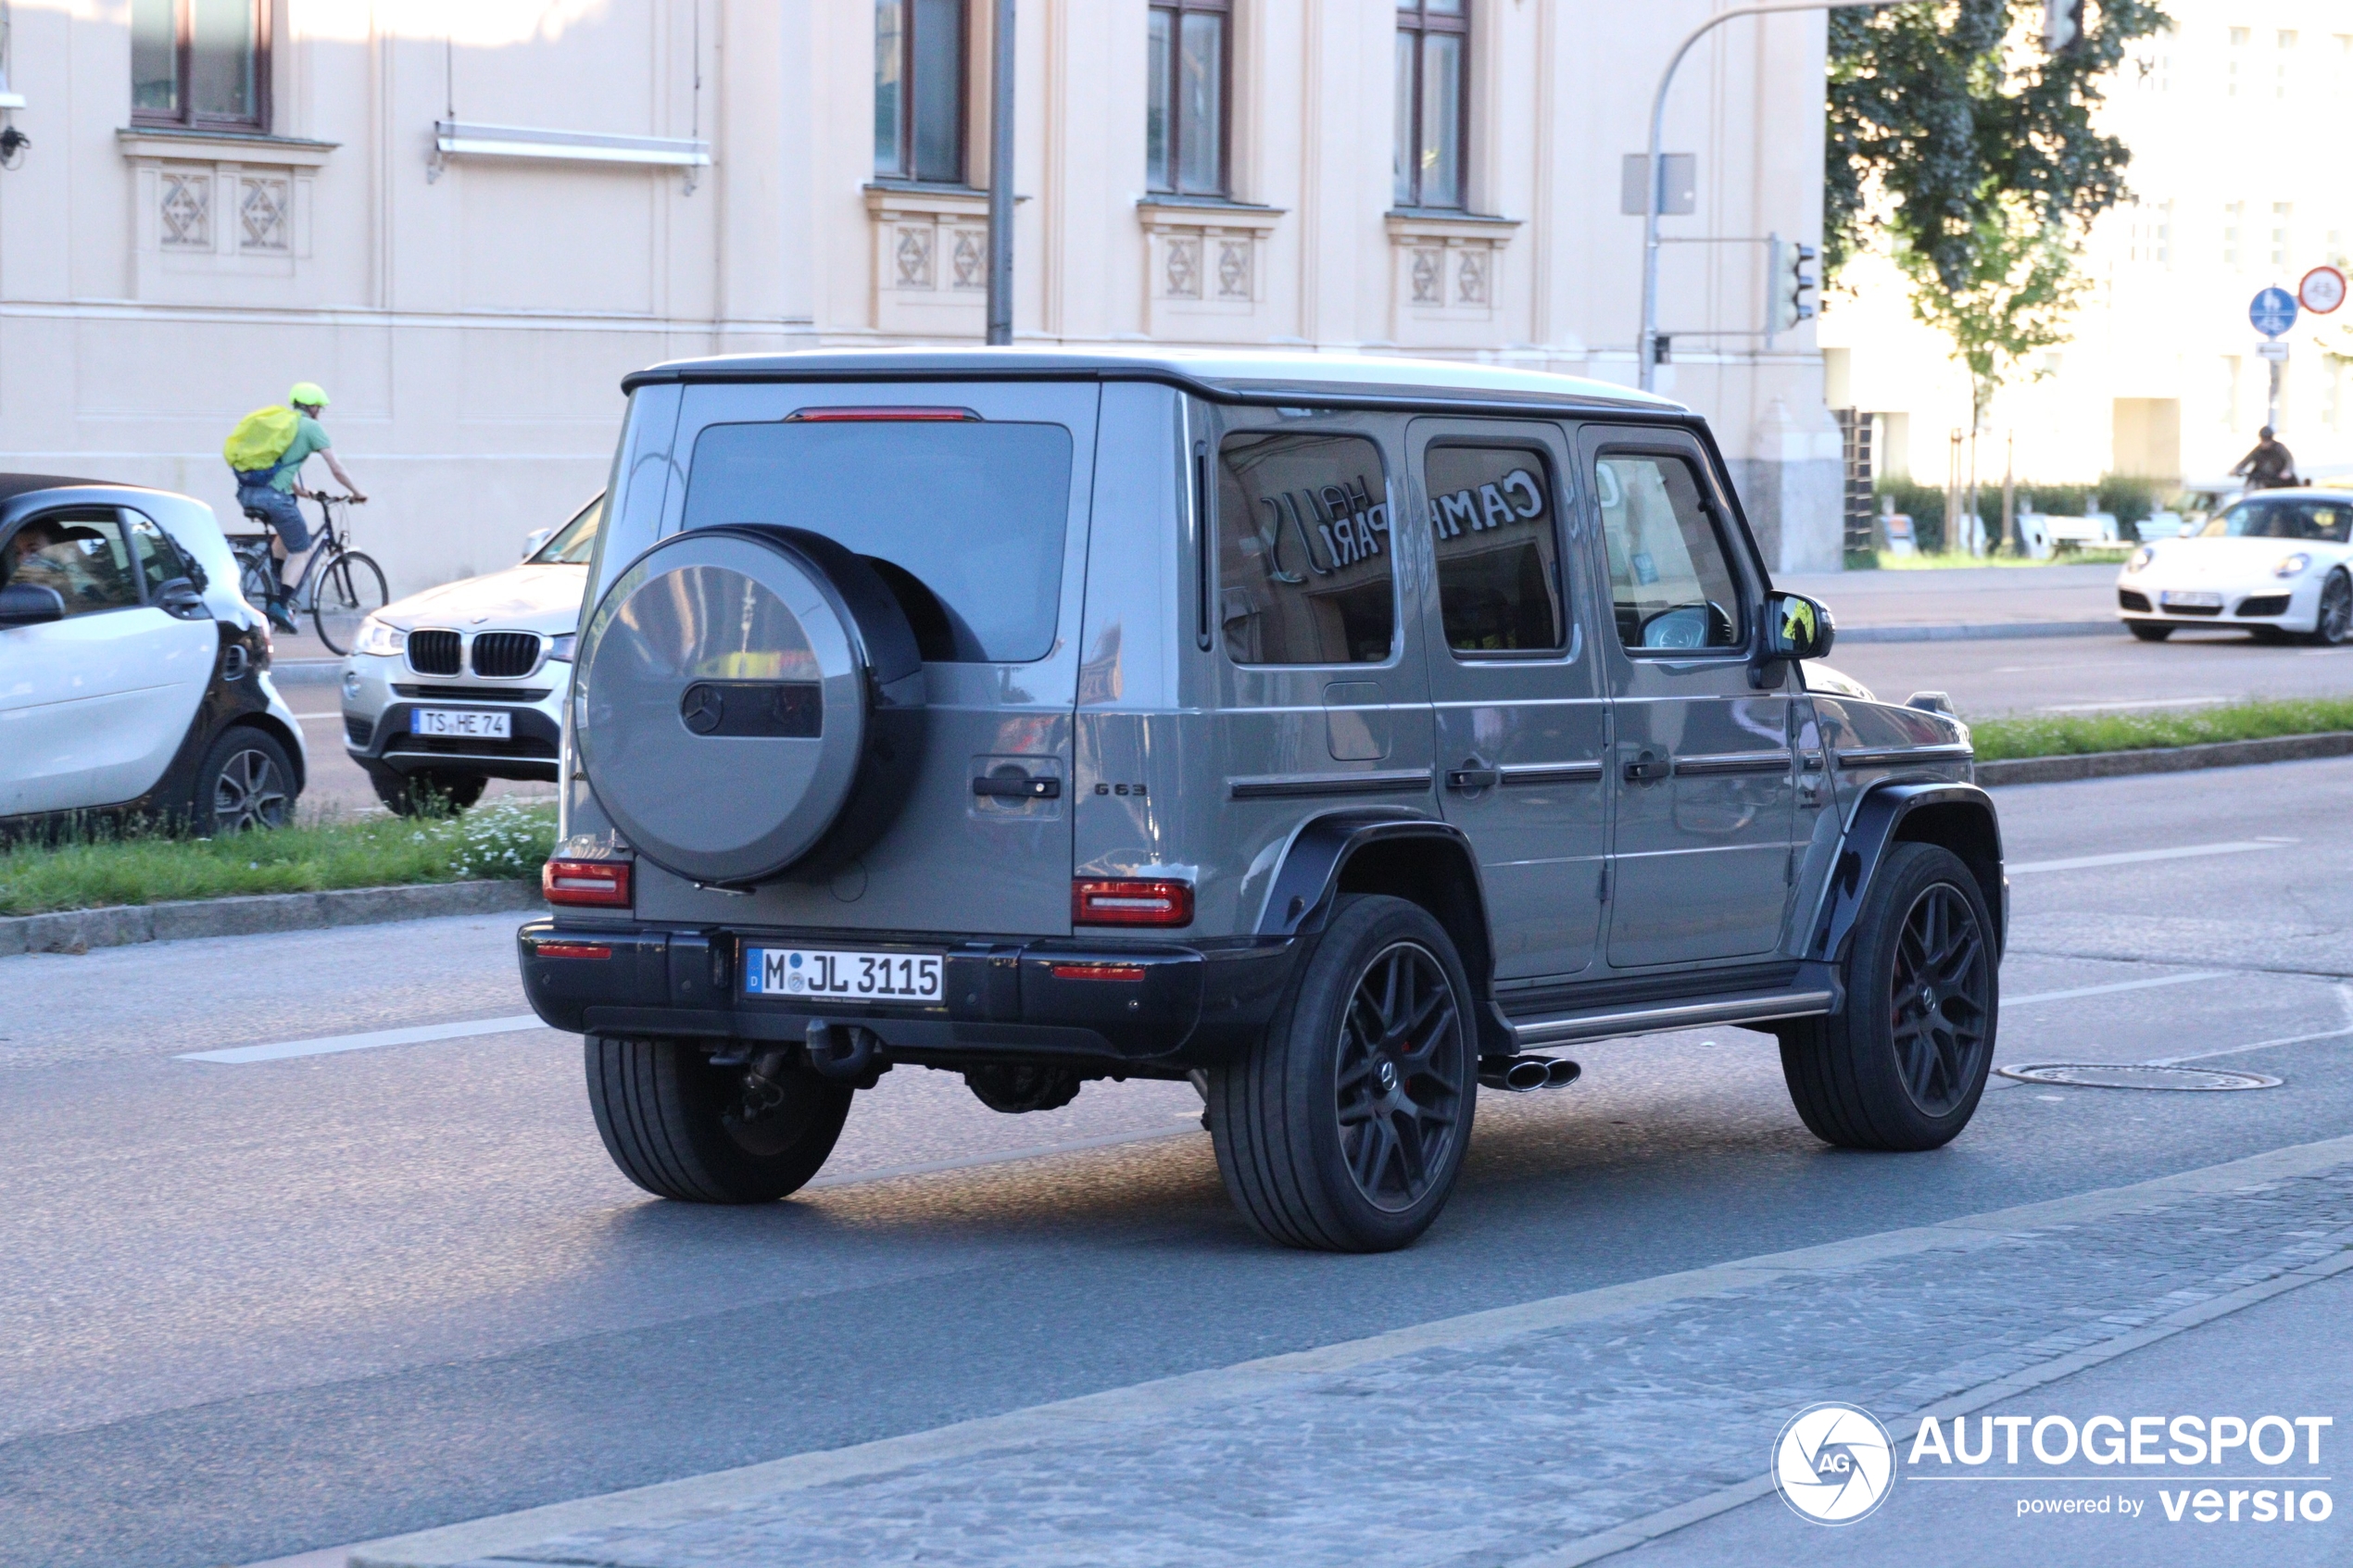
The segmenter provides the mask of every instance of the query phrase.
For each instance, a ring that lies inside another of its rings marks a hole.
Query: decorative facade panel
[[[873,185],[864,192],[874,236],[873,328],[879,332],[937,341],[978,340],[985,336],[988,256],[986,194],[953,187]]]
[[[1153,198],[1138,207],[1146,246],[1146,330],[1151,336],[1207,341],[1248,341],[1274,336],[1263,294],[1264,253],[1283,215],[1279,210],[1234,203]]]
[[[1501,318],[1504,257],[1518,224],[1516,220],[1471,216],[1390,214],[1388,220],[1393,277],[1390,337],[1401,347],[1462,348],[1478,346],[1491,339]]]

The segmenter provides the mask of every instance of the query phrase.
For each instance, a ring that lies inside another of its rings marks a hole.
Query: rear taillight
[[[1189,883],[1154,879],[1080,879],[1074,882],[1072,917],[1075,925],[1183,926],[1192,922],[1193,892]]]
[[[631,904],[631,862],[624,860],[599,860],[551,859],[543,866],[543,894],[547,903],[557,905],[626,908]]]

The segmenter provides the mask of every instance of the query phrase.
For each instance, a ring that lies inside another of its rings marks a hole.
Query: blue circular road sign
[[[2294,296],[2284,289],[2275,286],[2263,289],[2255,295],[2249,307],[2249,319],[2254,327],[2267,337],[2277,338],[2294,326],[2298,313],[2297,304]]]

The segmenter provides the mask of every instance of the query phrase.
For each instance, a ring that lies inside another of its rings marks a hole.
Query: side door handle
[[[1498,787],[1502,781],[1502,771],[1497,768],[1473,765],[1448,771],[1445,776],[1447,788],[1463,792],[1472,792]]]
[[[1636,757],[1624,764],[1623,776],[1629,783],[1651,783],[1666,780],[1671,775],[1673,768],[1672,758],[1654,753],[1646,748]]]

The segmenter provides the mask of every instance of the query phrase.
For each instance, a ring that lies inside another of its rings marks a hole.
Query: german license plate
[[[2160,595],[2162,604],[2169,608],[2220,608],[2223,602],[2223,596],[2218,592],[2190,591],[2166,591]]]
[[[511,738],[511,714],[503,710],[457,710],[412,708],[409,714],[410,731],[413,734],[463,738],[505,740]]]
[[[939,955],[748,947],[743,966],[746,995],[823,997],[831,999],[885,1001],[937,1001],[942,997],[942,959]]]

